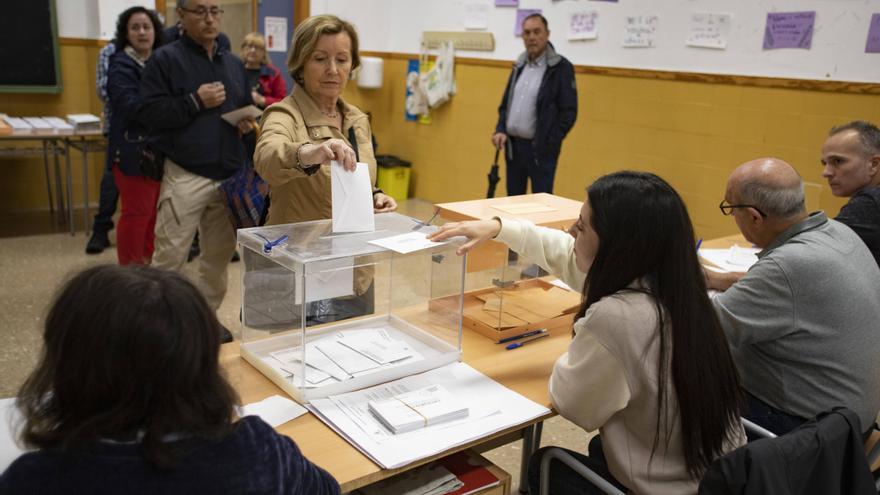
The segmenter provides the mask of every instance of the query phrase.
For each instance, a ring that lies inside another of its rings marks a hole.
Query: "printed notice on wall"
[[[641,16],[626,16],[624,23],[624,35],[622,45],[623,47],[638,48],[647,48],[655,46],[656,29],[658,24],[659,16],[655,15],[643,15]]]
[[[871,19],[865,51],[867,53],[880,53],[880,13],[873,14]]]
[[[686,40],[686,45],[705,48],[722,49],[726,48],[730,30],[731,20],[730,14],[695,13],[692,16],[688,36]]]
[[[266,45],[267,51],[274,52],[287,52],[287,18],[283,17],[274,17],[266,16],[264,22],[264,30],[266,41]]]
[[[587,11],[583,12],[576,12],[571,15],[569,26],[568,40],[587,40],[596,39],[598,35],[598,28],[597,24],[598,18],[598,11]]]
[[[763,49],[793,48],[810,49],[815,19],[815,11],[805,11],[803,12],[792,12],[768,13],[763,44]]]
[[[465,5],[464,27],[468,30],[484,30],[488,28],[489,21],[490,5],[486,0],[470,0]]]

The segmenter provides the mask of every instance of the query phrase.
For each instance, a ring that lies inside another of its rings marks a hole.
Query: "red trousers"
[[[115,163],[112,169],[121,200],[121,214],[116,228],[118,261],[120,265],[137,264],[150,264],[154,248],[155,228],[158,197],[161,183],[142,176],[131,176],[124,174]]]

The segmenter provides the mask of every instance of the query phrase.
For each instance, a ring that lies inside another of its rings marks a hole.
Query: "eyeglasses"
[[[725,200],[722,200],[719,206],[721,213],[726,216],[733,214],[733,209],[738,208],[752,208],[756,210],[762,217],[766,218],[768,216],[754,205],[744,204],[739,204],[735,205],[725,204]]]
[[[193,14],[204,19],[207,19],[209,15],[214,18],[217,19],[221,18],[225,10],[217,7],[213,7],[209,9],[202,7],[195,9],[189,9],[182,7],[180,7],[181,10],[188,13]]]

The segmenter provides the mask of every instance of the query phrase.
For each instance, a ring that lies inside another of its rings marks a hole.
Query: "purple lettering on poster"
[[[876,13],[872,15],[865,50],[866,53],[880,53],[880,13]]]
[[[815,11],[807,11],[805,12],[790,12],[768,13],[763,44],[763,49],[793,48],[810,49],[815,19]]]
[[[522,24],[525,19],[529,16],[533,14],[541,14],[543,10],[539,9],[518,9],[517,12],[516,22],[514,32],[515,36],[521,36],[522,32]]]
[[[495,0],[495,6],[498,7],[505,7],[510,6],[514,7],[518,6],[518,0]]]

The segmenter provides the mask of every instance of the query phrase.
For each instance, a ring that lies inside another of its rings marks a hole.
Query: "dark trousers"
[[[550,483],[550,494],[572,494],[601,495],[605,493],[566,465],[555,460],[550,463],[549,473]],[[609,472],[603,450],[600,436],[596,435],[590,442],[588,449],[589,456],[571,450],[563,449],[569,454],[622,491],[627,493],[627,488],[618,482]],[[530,459],[528,467],[529,488],[532,495],[538,495],[540,491],[540,470],[541,460],[544,454],[550,447],[545,447],[536,451]]]
[[[112,218],[116,210],[119,193],[115,183],[114,177],[112,172],[109,168],[105,168],[100,185],[100,192],[98,209],[94,217],[92,232],[106,235],[114,226]]]
[[[772,432],[777,435],[782,435],[791,431],[807,421],[807,419],[786,413],[769,405],[765,402],[746,391],[745,392],[747,399],[747,413],[744,418]],[[749,442],[761,437],[754,437],[749,433]]]
[[[510,144],[506,154],[506,183],[508,196],[527,194],[527,182],[531,178],[531,193],[537,193],[544,192],[553,193],[553,185],[556,167],[556,163],[539,163],[535,155],[532,140],[513,137],[509,137]]]

